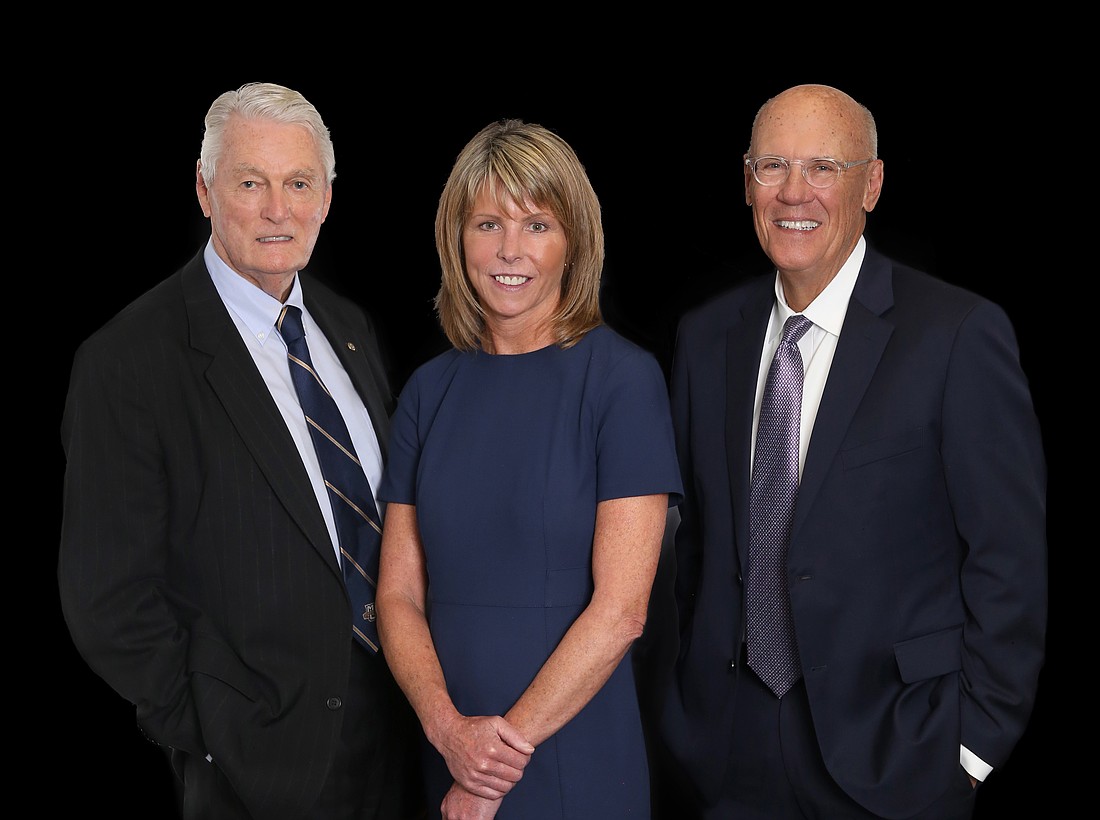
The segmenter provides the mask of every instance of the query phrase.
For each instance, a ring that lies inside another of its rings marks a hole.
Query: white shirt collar
[[[211,238],[204,251],[204,259],[214,284],[224,304],[237,315],[251,333],[262,345],[274,332],[275,325],[284,304],[279,301],[233,270],[216,254]],[[290,293],[285,303],[304,309],[300,280],[296,273]]]

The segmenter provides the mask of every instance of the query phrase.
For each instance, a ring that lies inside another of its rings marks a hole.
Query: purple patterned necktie
[[[312,437],[335,518],[344,577],[353,610],[352,623],[355,637],[367,651],[377,652],[379,648],[375,617],[375,590],[380,551],[381,525],[371,488],[357,456],[345,423],[335,402],[313,367],[306,343],[300,308],[284,306],[277,322],[277,328],[287,345],[291,375]]]
[[[781,340],[770,367],[761,404],[750,492],[750,533],[747,581],[747,648],[749,665],[778,697],[782,697],[801,674],[792,618],[787,572],[787,552],[798,486],[800,419],[804,369],[797,342],[813,323],[805,317],[793,314],[785,323]]]

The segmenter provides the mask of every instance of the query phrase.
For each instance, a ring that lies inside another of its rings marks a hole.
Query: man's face
[[[869,156],[850,112],[809,95],[793,95],[778,101],[758,125],[753,141],[753,156],[771,155],[799,161],[791,164],[786,180],[774,186],[765,186],[756,181],[748,165],[745,169],[746,200],[753,210],[754,228],[763,250],[781,272],[809,281],[828,282],[839,270],[865,228],[866,215],[876,204],[882,185],[882,164],[879,160],[841,170],[839,177],[829,188],[811,187],[802,172],[814,158],[832,158],[842,163],[866,160]]]
[[[281,301],[295,272],[306,267],[331,203],[331,192],[314,139],[306,127],[235,117],[226,125],[224,148],[212,185],[207,187],[199,174],[196,181],[198,197],[204,213],[210,218],[214,248],[222,260],[241,275]]]

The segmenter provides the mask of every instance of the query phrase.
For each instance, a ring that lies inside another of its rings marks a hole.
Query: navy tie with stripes
[[[276,327],[287,345],[291,373],[320,464],[336,524],[344,579],[352,605],[353,631],[360,643],[370,651],[377,652],[379,648],[375,619],[375,592],[381,540],[381,524],[370,485],[356,453],[345,423],[333,398],[314,369],[306,342],[300,308],[287,305],[280,314]]]

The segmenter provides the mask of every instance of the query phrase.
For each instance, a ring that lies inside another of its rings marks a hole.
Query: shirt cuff
[[[975,755],[964,746],[960,746],[960,763],[964,770],[978,781],[983,782],[990,772],[992,771],[992,767]]]

